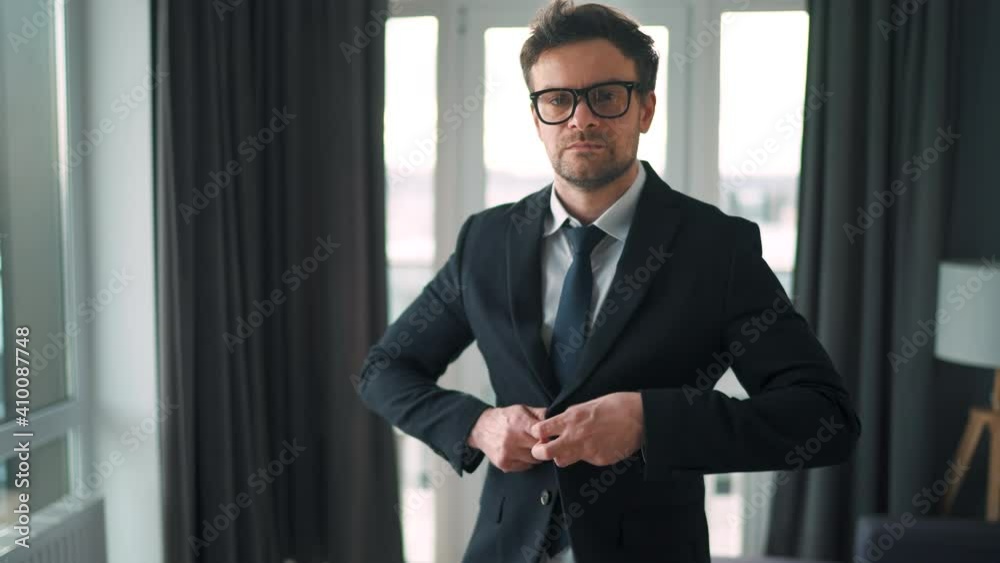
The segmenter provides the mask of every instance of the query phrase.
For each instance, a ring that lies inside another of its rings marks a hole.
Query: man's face
[[[649,130],[655,106],[655,96],[652,92],[643,95],[633,91],[629,110],[618,118],[601,118],[592,112],[582,96],[579,101],[574,114],[568,121],[555,125],[542,123],[532,109],[533,120],[556,174],[575,186],[585,190],[594,190],[606,185],[626,172],[637,157],[639,134]],[[561,46],[543,52],[530,72],[533,91],[551,88],[581,88],[608,81],[638,81],[636,64],[606,39],[594,39]],[[596,143],[598,148],[569,148],[573,143]]]

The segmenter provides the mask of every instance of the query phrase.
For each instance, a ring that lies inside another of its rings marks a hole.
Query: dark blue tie
[[[573,253],[573,260],[565,276],[550,343],[549,353],[555,374],[563,389],[572,384],[581,350],[589,332],[587,328],[593,289],[593,278],[591,260],[591,253],[606,234],[597,227],[592,225],[584,227],[564,227]],[[569,545],[568,535],[562,525],[561,499],[556,496],[553,514],[553,529],[560,533],[551,543],[547,552],[551,558]]]
[[[565,276],[550,343],[549,354],[555,374],[562,388],[570,386],[573,382],[575,369],[584,343],[589,332],[588,325],[593,287],[593,278],[591,260],[591,253],[606,234],[596,226],[590,225],[585,227],[564,227],[573,253],[573,260]]]

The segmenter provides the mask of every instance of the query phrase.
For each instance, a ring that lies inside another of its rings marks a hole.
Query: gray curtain
[[[959,434],[955,431],[944,448],[934,442],[936,427],[964,423],[965,406],[943,411],[935,395],[937,366],[932,341],[911,351],[904,343],[936,317],[937,267],[944,252],[961,138],[958,110],[961,1],[811,0],[807,85],[832,93],[822,107],[805,109],[800,201],[799,237],[794,280],[797,307],[808,318],[846,380],[865,427],[853,460],[845,465],[796,473],[773,496],[767,554],[849,561],[855,523],[859,514],[908,512],[922,516],[913,496],[943,476]]]
[[[402,562],[394,440],[390,429],[361,406],[350,378],[386,325],[383,133],[384,20],[389,16],[385,0],[208,2],[203,0],[155,1],[155,63],[164,80],[155,91],[157,262],[161,387],[164,402],[178,407],[163,422],[165,561],[243,563]]]

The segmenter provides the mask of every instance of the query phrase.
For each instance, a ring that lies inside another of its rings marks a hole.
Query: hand
[[[643,410],[641,396],[639,392],[620,392],[606,395],[590,401],[572,406],[558,415],[531,425],[529,432],[538,442],[531,450],[532,457],[540,461],[552,460],[560,467],[565,467],[579,461],[584,461],[596,466],[606,466],[626,458],[641,447],[643,428]]]
[[[494,466],[506,473],[526,470],[542,461],[532,457],[531,449],[536,443],[536,439],[529,434],[528,429],[532,424],[544,419],[546,409],[542,407],[530,407],[523,405],[514,405],[509,407],[491,408],[481,414],[470,434],[467,442],[469,446],[481,450]]]

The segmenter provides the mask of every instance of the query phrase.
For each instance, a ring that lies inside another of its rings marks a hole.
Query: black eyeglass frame
[[[639,83],[635,81],[609,81],[591,85],[583,88],[549,88],[529,93],[535,113],[539,120],[546,124],[553,125],[564,123],[573,117],[578,106],[580,98],[583,97],[592,113],[599,117],[608,119],[620,117],[627,113],[631,106],[632,93]],[[623,111],[615,115],[604,115],[595,110],[589,97],[589,93],[592,89],[611,85],[622,85],[626,87],[627,91],[627,101]],[[556,91],[564,91],[573,93],[573,105],[571,110],[566,118],[558,121],[547,121],[542,117],[538,108],[538,100],[541,95]]]

